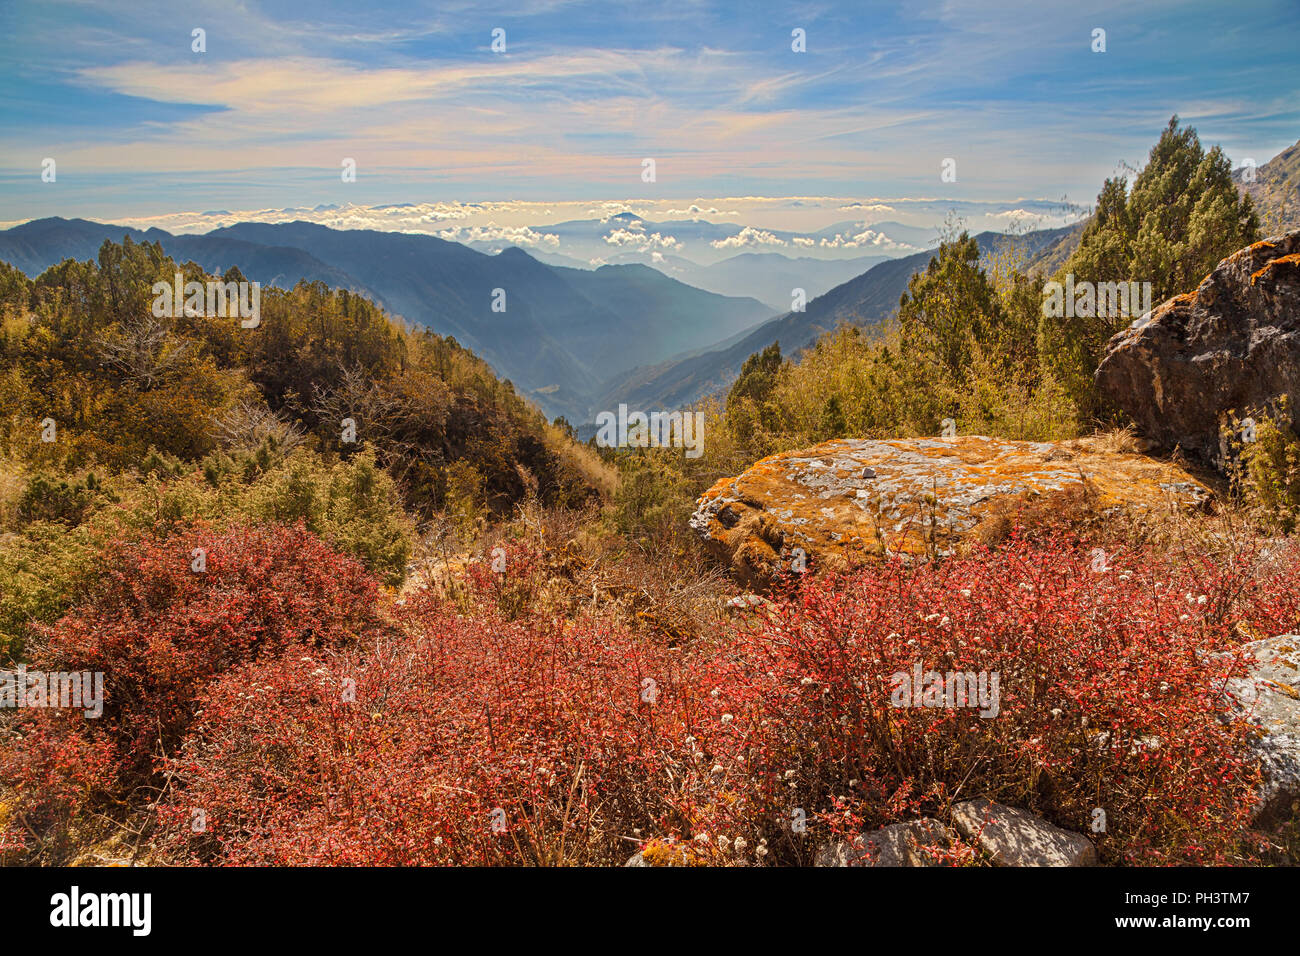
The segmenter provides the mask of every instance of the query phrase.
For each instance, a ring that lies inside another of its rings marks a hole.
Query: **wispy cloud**
[[[323,0],[299,16],[263,0],[200,0],[178,15],[169,1],[98,7],[68,0],[13,0],[0,14],[10,51],[0,61],[0,197],[13,215],[147,213],[182,208],[391,203],[395,201],[752,195],[934,195],[954,201],[1030,195],[1089,201],[1118,161],[1139,162],[1171,112],[1178,112],[1235,157],[1268,158],[1300,136],[1294,45],[1300,11],[1291,0],[1097,2],[1084,11],[1053,9],[1034,0],[914,0],[862,4],[669,2],[627,9],[578,0],[424,5]],[[61,172],[57,188],[39,181],[39,162],[55,156]],[[345,156],[358,162],[357,182],[342,184],[338,171]],[[191,52],[190,29],[207,29],[207,52]],[[1090,52],[1091,31],[1107,29],[1107,53]],[[789,49],[793,27],[807,30],[807,53]],[[657,181],[641,182],[641,160],[656,159]],[[956,159],[956,182],[939,179],[943,159]],[[506,52],[491,51],[492,29],[505,29]]]

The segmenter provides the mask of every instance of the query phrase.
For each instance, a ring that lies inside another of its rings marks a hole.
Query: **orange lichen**
[[[1263,277],[1266,273],[1275,268],[1295,268],[1300,269],[1300,253],[1295,253],[1271,260],[1260,269],[1253,273],[1249,279],[1253,286],[1259,278]]]
[[[1091,439],[1054,443],[1019,442],[976,436],[943,439],[839,440],[762,459],[741,475],[719,481],[702,496],[691,524],[744,581],[759,584],[781,569],[793,569],[802,557],[824,569],[850,566],[890,553],[923,555],[954,550],[967,540],[996,541],[1017,516],[1049,515],[1077,507],[1082,497],[1093,510],[1104,511],[1115,507],[1153,509],[1202,500],[1209,491],[1180,468],[1136,454],[1103,450]]]
[[[713,862],[712,844],[702,845],[697,842],[675,842],[660,838],[653,838],[645,843],[640,851],[643,860],[650,866],[676,867],[707,866]]]

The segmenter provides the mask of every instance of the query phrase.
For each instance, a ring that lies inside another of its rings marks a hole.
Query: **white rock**
[[[852,841],[841,841],[823,846],[815,856],[814,865],[821,867],[906,867],[939,865],[921,846],[947,846],[951,841],[951,832],[938,821],[928,817],[903,823],[893,824],[859,836]]]
[[[986,799],[967,801],[953,807],[953,825],[970,840],[978,839],[978,844],[1000,866],[1088,866],[1097,863],[1096,850],[1090,841],[1082,835],[1061,829],[1022,809],[1006,807]]]
[[[1259,730],[1251,745],[1259,758],[1264,778],[1259,800],[1253,814],[1253,821],[1267,825],[1287,819],[1295,814],[1300,797],[1300,635],[1284,635],[1245,644],[1242,648],[1252,659],[1247,677],[1226,681],[1225,692],[1232,713],[1249,721]]]

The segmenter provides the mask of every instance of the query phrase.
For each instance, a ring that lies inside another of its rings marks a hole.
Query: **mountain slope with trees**
[[[589,271],[549,267],[515,247],[492,256],[434,237],[362,230],[340,231],[304,222],[276,224],[245,223],[204,234],[174,236],[160,230],[142,231],[78,220],[36,220],[0,233],[0,257],[31,276],[67,259],[91,259],[105,240],[155,242],[180,261],[194,261],[214,274],[236,266],[248,279],[288,288],[300,281],[319,282],[365,296],[413,325],[451,336],[487,361],[550,415],[586,421],[602,382],[638,363],[659,361],[685,351],[710,345],[767,319],[772,310],[753,298],[726,297],[700,290],[641,266]]]

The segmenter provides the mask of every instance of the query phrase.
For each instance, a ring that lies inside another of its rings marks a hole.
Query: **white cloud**
[[[881,251],[910,248],[894,241],[883,233],[868,229],[854,235],[846,234],[837,235],[831,239],[822,238],[819,243],[821,247],[831,249],[840,249],[873,248]]]
[[[680,249],[681,243],[675,237],[658,233],[648,234],[642,230],[626,229],[617,229],[605,236],[604,241],[611,245],[620,246],[635,247],[636,251],[645,252],[657,247],[665,249]],[[642,225],[638,223],[633,225]]]
[[[1014,224],[1019,224],[1029,221],[1035,223],[1042,221],[1046,218],[1043,214],[1034,212],[1020,208],[1003,211],[989,214],[990,218],[995,219],[1004,219],[1009,221]]]
[[[787,242],[768,231],[755,228],[751,226],[745,226],[740,232],[733,236],[719,240],[714,240],[710,244],[713,248],[720,249],[740,248],[770,246],[787,246]]]
[[[539,233],[526,226],[498,226],[494,222],[486,225],[464,226],[454,226],[434,233],[441,238],[462,243],[506,241],[514,245],[545,246],[552,249],[558,248],[560,241],[558,236],[548,233]]]
[[[704,208],[696,204],[692,204],[684,209],[669,209],[665,210],[665,215],[688,215],[696,217],[711,216],[719,216],[736,215],[736,212],[723,212],[716,208]]]

